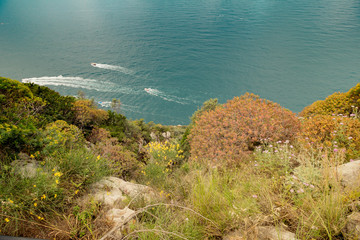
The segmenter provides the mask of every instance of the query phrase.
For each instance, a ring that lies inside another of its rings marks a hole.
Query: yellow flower
[[[10,199],[7,200],[11,203],[15,203]]]
[[[56,184],[59,184],[59,180],[55,180]]]
[[[55,194],[54,197],[55,199],[57,196],[57,194]]]
[[[77,190],[76,189],[75,194],[78,194],[79,190]]]
[[[35,208],[37,205],[36,201],[34,204]]]
[[[100,155],[98,155],[96,160],[98,160],[96,161],[100,160]]]
[[[5,218],[5,221],[7,222],[11,221],[7,218]]]
[[[54,173],[55,169],[55,168],[53,168],[52,170]]]
[[[38,217],[39,220],[44,220],[44,218],[39,216]]]
[[[46,199],[46,195],[44,193],[41,198],[41,200],[42,200]]]
[[[35,158],[33,154],[31,154],[30,157],[34,159]]]
[[[33,185],[34,188],[36,188],[36,185]]]

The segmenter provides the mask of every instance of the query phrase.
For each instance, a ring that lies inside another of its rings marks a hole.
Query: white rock
[[[260,226],[258,227],[257,228],[258,236],[258,240],[297,240],[295,234],[273,226]]]
[[[88,198],[92,196],[95,200],[100,202],[107,206],[112,208],[116,208],[120,206],[122,201],[126,199],[128,195],[131,198],[143,198],[148,201],[150,201],[151,197],[156,195],[151,188],[146,186],[125,181],[119,178],[115,177],[106,177],[98,182],[93,184],[90,189],[90,196],[85,197]]]
[[[353,187],[355,188],[359,186],[360,184],[360,160],[356,160],[356,161],[351,162],[341,165],[336,168],[336,171],[337,175],[341,180],[342,185],[346,186],[347,187]]]
[[[155,141],[158,141],[158,138],[154,132],[151,132],[150,135],[151,139]]]
[[[114,208],[109,210],[105,215],[108,220],[113,222],[118,225],[121,225],[128,221],[135,216],[134,215],[135,211],[126,207],[123,209],[116,209]]]
[[[237,231],[232,232],[223,237],[223,240],[245,240],[245,239],[242,234],[241,231],[237,230]]]
[[[11,163],[11,164],[14,168],[15,166],[15,172],[20,175],[21,175],[22,178],[31,178],[35,177],[38,171],[38,166],[39,168],[37,161],[33,160],[16,160]]]
[[[165,139],[169,139],[171,136],[171,134],[168,130],[167,132],[163,132],[162,135]]]

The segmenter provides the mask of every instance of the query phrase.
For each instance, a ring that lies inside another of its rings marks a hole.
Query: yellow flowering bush
[[[44,151],[50,153],[59,148],[72,148],[84,142],[84,138],[82,133],[80,129],[73,125],[71,125],[66,122],[62,120],[59,120],[52,123],[47,126],[44,132],[44,138],[45,146]]]
[[[172,172],[173,167],[183,160],[184,156],[182,155],[182,151],[179,144],[174,144],[167,142],[151,142],[145,147],[149,154],[150,158],[144,168],[141,172],[147,180],[152,182],[156,184],[156,183],[161,183],[165,178],[168,175]]]

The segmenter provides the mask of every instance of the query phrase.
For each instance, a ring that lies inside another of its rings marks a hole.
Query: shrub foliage
[[[267,100],[262,99],[258,96],[248,93],[240,97],[237,97],[212,111],[204,112],[198,119],[189,136],[191,149],[192,158],[211,160],[215,163],[219,161],[234,162],[238,161],[256,146],[270,141],[291,140],[294,138],[298,131],[300,123],[295,114],[277,104]]]
[[[355,86],[355,87],[351,88],[348,92],[345,93],[337,92],[329,96],[324,100],[319,100],[308,106],[304,108],[300,115],[304,117],[307,117],[320,114],[323,115],[341,114],[349,116],[355,114],[357,115],[360,104],[360,83]]]
[[[299,138],[299,143],[305,143],[304,145],[309,147],[318,148],[329,148],[330,152],[329,153],[341,151],[345,151],[348,159],[357,157],[360,152],[360,121],[357,119],[341,116],[317,115],[303,120],[301,126],[301,132]]]

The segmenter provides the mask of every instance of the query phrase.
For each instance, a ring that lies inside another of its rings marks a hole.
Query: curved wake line
[[[97,63],[91,63],[92,66],[95,67],[99,68],[104,69],[110,70],[117,71],[130,75],[132,75],[134,72],[131,70],[121,66],[112,65]]]
[[[110,92],[125,93],[130,94],[128,93],[134,92],[129,88],[118,88],[118,86],[112,83],[104,83],[94,79],[86,79],[79,77],[64,77],[62,75],[55,77],[49,77],[47,76],[35,78],[26,78],[22,79],[22,82],[27,83],[34,83],[41,86],[62,86],[74,88],[79,88],[104,92]]]
[[[162,99],[167,101],[174,102],[185,105],[185,104],[189,104],[189,100],[187,99],[175,96],[166,94],[163,92],[159,90],[151,88],[145,88],[144,91],[146,91],[148,94],[162,98]]]

